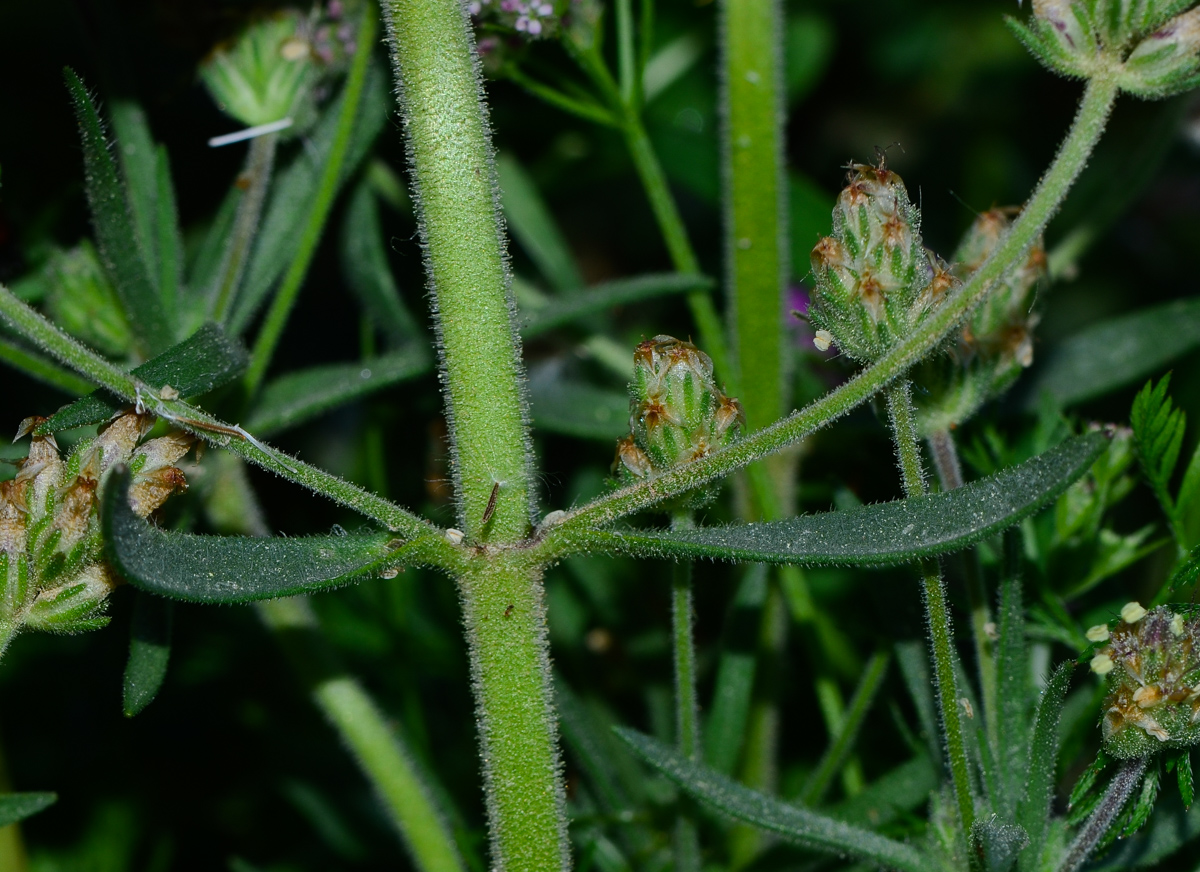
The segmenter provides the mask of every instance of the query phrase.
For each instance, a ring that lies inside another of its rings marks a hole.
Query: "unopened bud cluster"
[[[1088,630],[1088,640],[1106,645],[1097,649],[1090,662],[1092,671],[1107,678],[1110,689],[1103,706],[1102,730],[1105,749],[1112,756],[1123,759],[1141,756],[1168,748],[1181,748],[1200,742],[1200,616],[1160,606],[1148,611],[1135,601],[1122,608],[1120,620],[1112,627],[1099,625]]]
[[[18,433],[18,438],[34,432],[27,458],[19,462],[16,478],[0,483],[0,652],[21,628],[58,632],[76,632],[101,627],[109,620],[102,615],[105,600],[118,581],[104,559],[98,514],[98,493],[110,468],[127,462],[133,474],[129,497],[132,509],[143,518],[160,507],[170,495],[186,488],[184,474],[172,465],[186,454],[194,440],[185,433],[172,433],[137,445],[155,421],[152,416],[129,413],[112,420],[95,438],[79,443],[64,460],[52,436],[35,433],[44,418],[25,419]]]
[[[1032,0],[1033,15],[1027,25],[1010,20],[1010,24],[1030,50],[1049,68],[1067,76],[1086,78],[1099,75],[1112,77],[1124,91],[1147,98],[1162,98],[1200,85],[1200,8],[1191,8],[1195,0]]]
[[[1033,329],[1039,320],[1033,309],[1036,286],[1046,275],[1046,253],[1039,238],[1025,259],[999,282],[995,283],[961,328],[948,355],[928,362],[918,371],[917,380],[924,389],[917,399],[921,428],[924,433],[952,429],[972,417],[983,403],[1005,391],[1033,361]],[[955,253],[951,270],[956,279],[966,282],[999,246],[1011,226],[1010,210],[994,209],[981,214],[966,233]]]
[[[810,254],[815,286],[808,317],[816,329],[818,347],[834,344],[849,357],[862,363],[872,363],[909,335],[937,307],[956,281],[944,264],[921,244],[919,211],[911,204],[900,176],[882,166],[851,165],[847,186],[842,190],[834,210],[832,235],[820,240]]]
[[[738,400],[726,396],[714,382],[712,360],[692,343],[661,335],[639,344],[635,352],[633,380],[630,384],[630,434],[619,441],[615,466],[627,481],[650,477],[694,461],[733,441],[745,419]]]
[[[339,0],[333,0],[325,8],[317,7],[310,13],[285,10],[249,26],[232,42],[217,48],[200,67],[200,75],[217,105],[225,113],[248,126],[264,125],[290,118],[297,129],[302,129],[315,118],[316,87],[322,75],[343,63],[357,51],[356,30],[347,19],[345,4]]]

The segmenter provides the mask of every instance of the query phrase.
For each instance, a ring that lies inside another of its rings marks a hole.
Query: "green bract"
[[[832,343],[857,362],[868,363],[877,360],[912,333],[957,283],[938,258],[922,246],[919,211],[910,201],[901,178],[885,166],[853,165],[833,212],[833,234],[820,240],[810,253],[815,285],[808,317],[817,330],[818,348]]]

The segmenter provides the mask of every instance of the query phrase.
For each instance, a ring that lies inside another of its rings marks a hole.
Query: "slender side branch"
[[[547,531],[545,546],[551,555],[573,550],[570,534],[585,528],[604,525],[722,477],[766,455],[793,444],[852,410],[901,376],[911,366],[937,347],[999,278],[1026,253],[1060,205],[1099,140],[1117,94],[1115,84],[1095,78],[1089,82],[1074,123],[1057,156],[1006,237],[990,258],[918,330],[873,365],[819,400],[771,426],[713,454],[651,480],[626,487],[558,517],[554,528]]]
[[[239,185],[245,180],[247,186],[239,202],[232,231],[223,254],[217,280],[210,292],[210,316],[219,323],[225,324],[243,276],[260,224],[261,215],[272,172],[279,137],[279,133],[268,133],[251,140],[245,168],[238,179]]]
[[[1146,769],[1148,757],[1129,759],[1121,765],[1097,807],[1078,834],[1058,872],[1074,872],[1082,866],[1104,837],[1110,827],[1124,808],[1140,781]]]
[[[952,782],[963,832],[969,834],[974,822],[974,802],[970,788],[969,767],[959,709],[959,702],[954,665],[953,640],[949,610],[940,568],[936,560],[926,559],[920,564],[934,666],[935,681]],[[911,397],[911,382],[904,380],[890,387],[887,395],[889,415],[906,497],[924,495],[926,488],[919,447],[919,439]]]

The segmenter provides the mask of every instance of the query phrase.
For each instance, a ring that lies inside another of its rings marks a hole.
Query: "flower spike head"
[[[1158,99],[1200,86],[1200,9],[1194,8],[1195,0],[1032,0],[1032,16],[1026,24],[1009,17],[1008,24],[1021,41],[1047,67],[1067,77],[1088,78],[1096,76],[1113,77],[1122,90],[1143,98]]]
[[[919,325],[956,281],[921,244],[919,212],[909,200],[903,181],[881,162],[880,166],[851,165],[847,183],[834,207],[832,236],[821,239],[810,253],[815,286],[808,315],[823,341],[829,341],[853,359],[866,364],[878,359]]]
[[[1174,748],[1186,748],[1200,741],[1200,614],[1188,607],[1159,606],[1148,611],[1138,603],[1129,603],[1122,609],[1120,618],[1109,627],[1109,637],[1103,640],[1097,627],[1088,632],[1101,641],[1090,660],[1092,671],[1107,677],[1109,692],[1103,707],[1102,727],[1105,752],[1121,760]]]
[[[641,343],[635,351],[633,380],[630,385],[630,435],[619,441],[615,464],[626,481],[650,477],[694,461],[734,441],[744,423],[743,410],[737,400],[726,396],[715,383],[711,359],[691,343],[661,335]]]
[[[109,620],[102,614],[106,598],[120,581],[104,559],[98,512],[100,490],[108,470],[118,463],[129,463],[135,473],[129,496],[135,512],[144,517],[159,507],[170,494],[187,487],[183,472],[173,466],[194,443],[190,435],[174,433],[137,445],[155,421],[152,417],[129,412],[111,421],[96,438],[80,443],[64,461],[52,436],[36,436],[36,429],[45,419],[31,418],[22,423],[18,436],[34,433],[27,458],[20,462],[17,477],[0,485],[0,651],[22,627],[61,633],[76,632],[101,627]]]
[[[1039,318],[1033,309],[1036,288],[1046,273],[1046,255],[1041,240],[1036,241],[1025,260],[997,283],[971,314],[960,331],[949,355],[923,364],[917,371],[917,381],[926,389],[916,397],[919,425],[924,434],[955,428],[973,416],[984,403],[1004,392],[1033,361],[1033,330]],[[980,214],[961,240],[950,272],[958,279],[965,282],[998,247],[1010,228],[1013,210],[995,209]]]

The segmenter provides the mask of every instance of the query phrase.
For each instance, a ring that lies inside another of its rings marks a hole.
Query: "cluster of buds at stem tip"
[[[229,116],[251,128],[290,121],[290,130],[302,130],[315,120],[315,105],[322,77],[344,66],[357,50],[357,28],[350,22],[352,17],[342,0],[332,0],[324,7],[316,6],[308,13],[288,9],[252,24],[232,41],[216,48],[199,68],[200,76],[219,108]]]
[[[1036,241],[1025,258],[991,288],[982,302],[975,308],[958,333],[948,355],[926,361],[915,373],[915,379],[923,388],[916,400],[921,431],[926,434],[955,428],[973,416],[982,404],[1004,392],[1033,361],[1033,330],[1039,318],[1033,310],[1037,285],[1046,276],[1047,258],[1041,239]],[[965,282],[999,246],[1009,229],[1015,209],[993,209],[979,215],[968,230],[955,253],[951,270],[956,279]]]
[[[1066,76],[1084,78],[1097,76],[1110,77],[1128,93],[1152,99],[1180,93],[1200,85],[1200,8],[1192,8],[1196,0],[1032,0],[1032,17],[1026,24],[1009,18],[1009,25],[1030,50],[1047,67]]]
[[[156,419],[130,412],[111,420],[95,438],[82,441],[63,459],[52,435],[39,435],[37,429],[45,419],[28,417],[21,425],[16,438],[33,433],[28,456],[18,463],[17,476],[0,484],[0,652],[21,628],[67,633],[99,628],[109,621],[102,614],[106,598],[120,581],[105,561],[98,512],[98,496],[109,470],[119,464],[128,464],[134,476],[128,496],[134,512],[144,518],[159,508],[169,496],[186,488],[184,473],[173,465],[191,448],[195,438],[178,431],[139,444]]]
[[[1102,624],[1088,629],[1087,638],[1097,645],[1090,662],[1092,672],[1107,677],[1109,690],[1103,706],[1102,729],[1105,750],[1116,759],[1129,759],[1169,748],[1184,748],[1200,742],[1200,614],[1196,608],[1160,606],[1148,611],[1135,601],[1123,606],[1119,619],[1113,626]]]
[[[635,350],[633,379],[630,384],[630,434],[619,441],[614,467],[626,482],[649,478],[699,459],[737,439],[745,416],[739,402],[723,393],[714,381],[712,360],[692,343],[661,335],[640,343]]]
[[[877,166],[855,164],[850,166],[847,185],[842,191],[834,208],[832,236],[821,239],[810,253],[815,286],[808,316],[817,331],[815,342],[822,350],[832,344],[852,359],[866,364],[875,361],[914,331],[937,308],[957,281],[942,261],[922,245],[919,212],[910,201],[902,180],[882,162]]]

